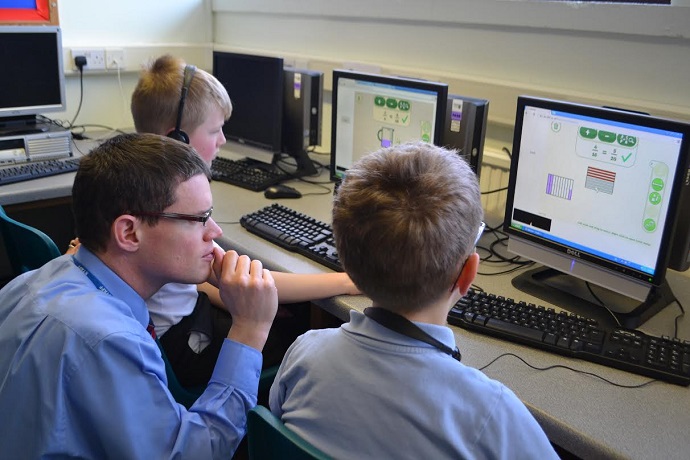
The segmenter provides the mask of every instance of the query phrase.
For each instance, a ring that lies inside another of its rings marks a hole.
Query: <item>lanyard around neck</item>
[[[364,310],[365,315],[388,329],[408,337],[424,342],[433,346],[452,357],[459,362],[461,361],[461,354],[458,348],[451,348],[439,341],[424,331],[416,325],[404,317],[386,309],[377,307],[369,307]]]
[[[88,270],[81,262],[77,260],[73,254],[72,259],[74,263],[88,278],[94,285],[97,289],[109,295],[113,295],[110,292],[95,275]]]
[[[92,273],[79,261],[73,255],[72,259],[74,263],[87,277],[94,285],[97,289],[107,294],[113,296],[110,292],[94,274]],[[149,315],[149,322],[147,328],[147,330],[154,340],[157,340],[157,335],[156,335],[154,326]]]

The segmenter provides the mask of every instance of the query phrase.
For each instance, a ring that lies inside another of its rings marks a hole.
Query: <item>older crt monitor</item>
[[[565,293],[577,293],[585,281],[604,288],[597,297],[629,327],[635,327],[673,300],[665,278],[675,222],[679,215],[680,196],[688,165],[688,152],[690,144],[690,125],[683,123],[625,111],[521,96],[518,101],[504,229],[509,236],[509,250],[556,270],[536,270],[515,279],[514,284],[548,300],[568,310],[582,303]]]
[[[62,56],[61,29],[56,26],[0,26],[0,60],[3,64],[0,73],[0,136],[13,134],[17,132],[27,133],[32,129],[42,130],[36,126],[36,116],[47,112],[64,111],[66,107],[65,97],[64,74]]]
[[[449,88],[443,83],[341,70],[333,70],[331,179],[337,181],[343,178],[347,170],[362,156],[377,149],[414,140],[421,140],[436,144],[440,143]]]

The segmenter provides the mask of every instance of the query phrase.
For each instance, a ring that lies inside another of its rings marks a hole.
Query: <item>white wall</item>
[[[213,0],[215,48],[281,56],[327,73],[335,67],[350,67],[355,63],[373,67],[384,72],[447,81],[453,93],[490,99],[489,136],[505,144],[510,144],[517,94],[527,94],[624,107],[676,118],[690,119],[690,9],[688,0],[676,0],[672,7],[539,2],[524,0],[323,0]]]
[[[68,111],[48,115],[71,121],[79,102],[79,77],[72,67],[70,47],[123,47],[126,52],[126,69],[120,73],[113,71],[85,73],[83,105],[76,123],[100,124],[120,128],[132,127],[128,104],[142,62],[168,51],[210,71],[212,47],[284,56],[308,67],[329,72],[333,68],[354,63],[373,66],[381,71],[449,81],[452,92],[490,99],[490,137],[504,144],[509,143],[516,95],[524,93],[619,106],[690,120],[690,5],[690,0],[674,0],[674,7],[548,3],[523,0],[238,0],[121,0],[113,3],[88,0],[63,0],[59,5],[67,81]]]
[[[90,0],[63,0],[58,4],[60,24],[62,30],[66,80],[67,110],[61,113],[45,114],[52,118],[71,121],[76,113],[80,96],[79,74],[72,67],[73,60],[70,51],[71,47],[88,48],[124,48],[126,68],[119,72],[113,70],[85,72],[83,79],[83,99],[82,106],[75,124],[97,124],[117,128],[131,128],[133,124],[129,108],[130,99],[142,64],[151,58],[167,52],[178,55],[204,68],[210,68],[212,33],[210,0],[120,0],[107,2]]]

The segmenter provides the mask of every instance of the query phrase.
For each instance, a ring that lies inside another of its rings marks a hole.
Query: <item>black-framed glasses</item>
[[[133,213],[133,215],[142,216],[155,217],[159,217],[171,219],[198,222],[202,223],[204,227],[211,216],[213,211],[213,206],[209,210],[200,215],[186,214],[180,213],[158,212],[145,212]]]
[[[486,226],[485,222],[481,222],[474,242],[473,246],[476,247],[484,231]],[[459,273],[458,276],[455,281],[452,285],[450,291],[451,292],[452,292],[457,284],[462,273],[467,260],[464,261],[462,265]]]

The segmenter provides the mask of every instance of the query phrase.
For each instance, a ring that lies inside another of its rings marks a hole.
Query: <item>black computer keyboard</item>
[[[577,358],[684,386],[690,385],[690,342],[664,337],[651,336],[639,331],[620,328],[603,328],[594,320],[570,313],[558,312],[551,308],[516,301],[491,294],[471,290],[449,311],[448,322],[452,325],[570,357]]]
[[[250,190],[255,191],[262,191],[271,186],[287,180],[291,178],[291,175],[279,169],[275,165],[247,158],[239,160],[232,160],[225,158],[218,157],[213,160],[211,167],[212,179],[219,181],[224,182]]]
[[[342,271],[333,239],[330,225],[279,204],[274,204],[241,217],[240,222],[245,229],[281,247],[300,254],[336,271]]]
[[[4,185],[44,177],[76,171],[79,165],[79,158],[70,158],[65,160],[59,159],[47,160],[0,167],[0,185]]]

